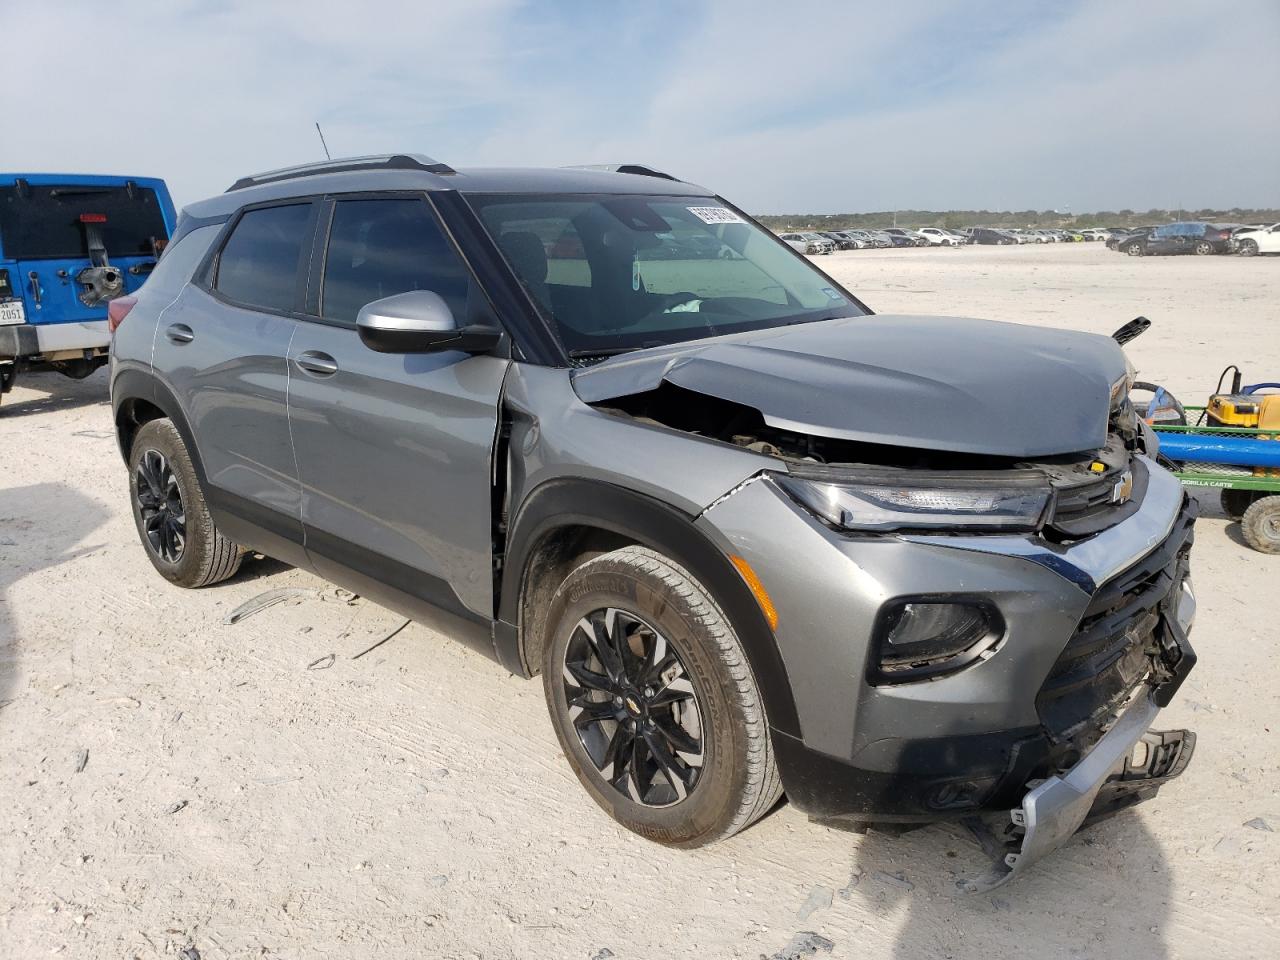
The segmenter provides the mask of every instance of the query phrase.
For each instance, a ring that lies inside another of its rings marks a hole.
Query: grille
[[[1160,604],[1186,578],[1193,535],[1194,513],[1186,499],[1172,533],[1157,549],[1100,587],[1089,604],[1077,628],[1059,656],[1037,696],[1036,705],[1041,720],[1051,737],[1058,741],[1069,740],[1087,728],[1098,728],[1150,671]]]
[[[1049,532],[1063,539],[1076,539],[1093,535],[1126,519],[1138,509],[1145,494],[1148,478],[1147,470],[1140,460],[1129,459],[1125,467],[1113,467],[1094,479],[1068,486],[1056,487],[1053,513],[1049,523]],[[1129,498],[1123,503],[1115,503],[1114,498],[1116,485],[1120,482],[1126,468],[1132,472],[1133,483]]]

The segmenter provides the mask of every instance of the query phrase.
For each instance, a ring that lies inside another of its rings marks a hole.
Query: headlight
[[[1052,493],[1046,479],[1037,472],[1015,472],[980,480],[961,474],[939,474],[886,471],[852,476],[842,471],[807,471],[773,475],[775,482],[792,498],[832,526],[843,529],[883,532],[902,530],[956,529],[995,531],[1033,531],[1041,527]]]
[[[1110,409],[1114,411],[1127,399],[1134,386],[1137,371],[1126,352],[1124,355],[1126,372],[1124,376],[1117,380],[1112,386],[1110,400]]]

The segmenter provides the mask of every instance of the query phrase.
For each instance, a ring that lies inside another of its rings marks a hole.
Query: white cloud
[[[764,212],[970,206],[1095,208],[1280,204],[1280,121],[1272,100],[1280,79],[1280,8],[1273,4],[1089,3],[1054,8],[992,1],[894,5],[732,2],[630,6],[528,4],[513,0],[382,0],[117,2],[109,8],[84,0],[9,11],[8,37],[59,38],[57,45],[8,43],[0,74],[10,111],[0,139],[0,169],[115,171],[165,176],[180,203],[217,191],[244,173],[319,157],[313,121],[320,120],[335,154],[419,149],[452,163],[537,164],[626,159],[651,161],[713,187],[750,209]]]

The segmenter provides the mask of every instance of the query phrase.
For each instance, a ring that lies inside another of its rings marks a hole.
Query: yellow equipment
[[[1242,386],[1242,375],[1239,368],[1233,365],[1226,368],[1219,380],[1217,393],[1210,397],[1205,408],[1205,418],[1208,426],[1254,429],[1275,429],[1280,427],[1280,395],[1261,392],[1267,389],[1280,389],[1280,383],[1271,382]],[[1234,371],[1230,392],[1222,392],[1223,381],[1229,371]]]
[[[1215,394],[1209,398],[1206,408],[1209,425],[1245,428],[1256,428],[1259,424],[1259,410],[1261,397],[1250,394]]]
[[[1258,427],[1262,430],[1280,430],[1280,394],[1263,395],[1259,406]]]

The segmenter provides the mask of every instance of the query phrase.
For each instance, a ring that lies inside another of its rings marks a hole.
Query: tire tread
[[[715,831],[698,839],[699,846],[727,838],[749,826],[770,810],[782,796],[782,784],[774,757],[766,713],[755,679],[742,647],[722,610],[687,570],[669,558],[647,547],[631,545],[592,559],[575,570],[575,574],[587,572],[595,565],[621,564],[658,581],[686,604],[714,645],[720,663],[732,681],[736,701],[746,724],[747,762],[744,787],[734,814]]]
[[[170,448],[170,458],[180,473],[184,486],[184,507],[188,515],[187,532],[187,548],[199,551],[200,562],[194,570],[178,578],[166,573],[166,577],[184,588],[199,588],[212,585],[228,579],[238,571],[244,556],[243,548],[220,531],[210,515],[192,460],[180,433],[169,419],[147,421],[135,435],[130,464],[136,461],[136,451],[140,445],[162,442]]]

